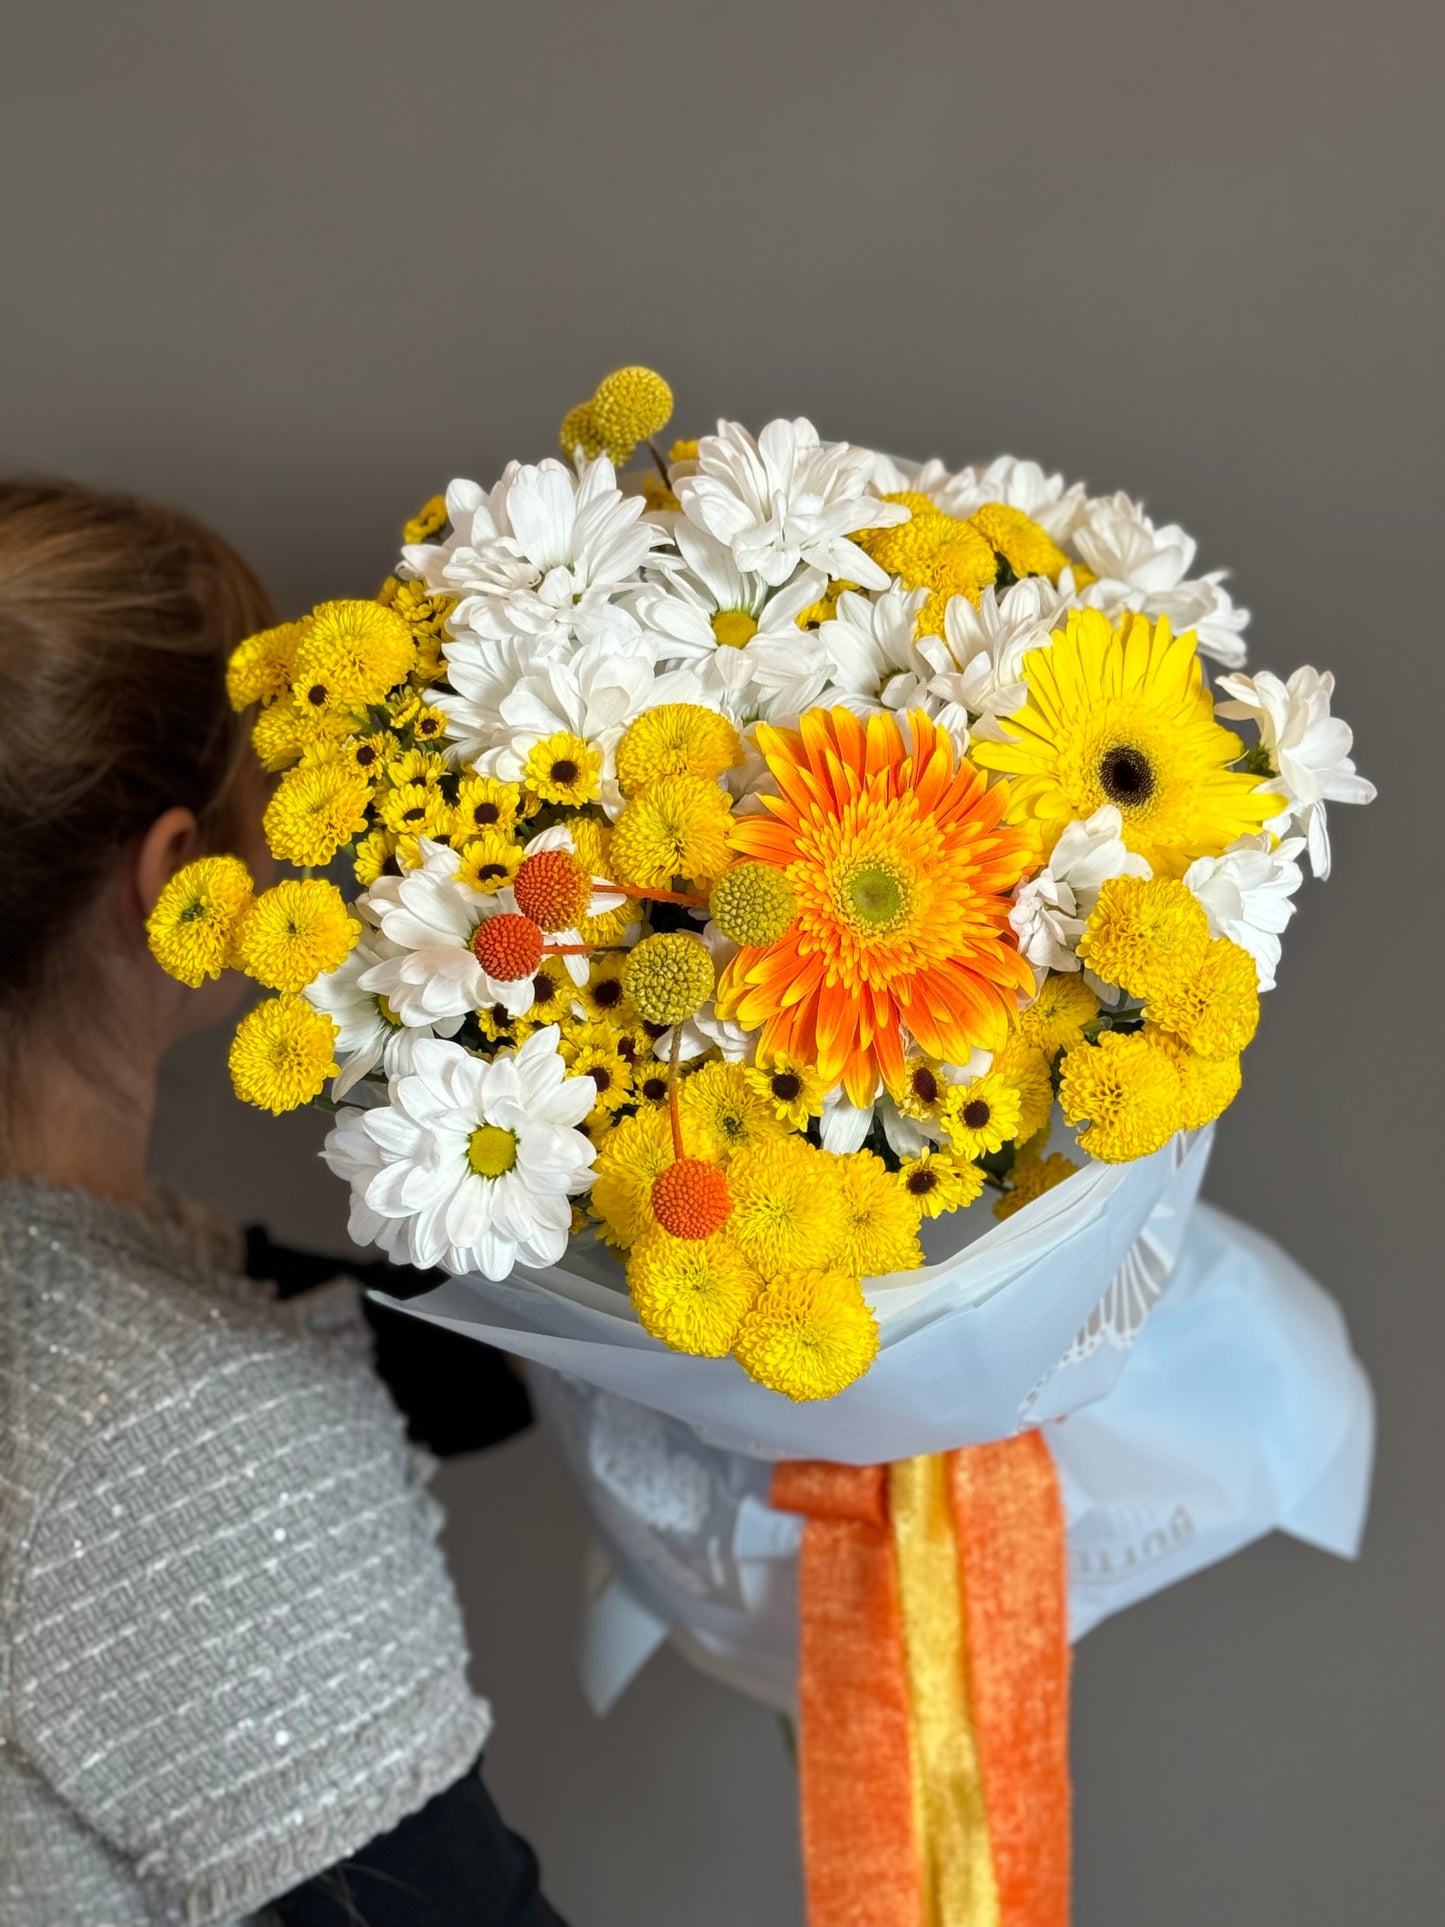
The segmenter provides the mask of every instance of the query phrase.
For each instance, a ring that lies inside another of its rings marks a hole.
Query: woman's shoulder
[[[286,1305],[241,1272],[241,1237],[215,1212],[165,1196],[141,1210],[39,1185],[0,1183],[0,1492],[7,1540],[13,1547],[24,1512],[37,1508],[79,1457],[102,1469],[107,1479],[132,1483],[163,1463],[171,1482],[200,1489],[241,1478],[252,1492],[275,1480],[295,1485],[304,1472],[325,1476],[336,1453],[355,1454],[361,1444],[402,1474],[408,1456],[401,1422],[373,1372],[355,1287],[340,1284]]]

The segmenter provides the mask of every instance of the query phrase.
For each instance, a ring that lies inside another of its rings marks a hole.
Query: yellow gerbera
[[[1240,739],[1215,721],[1213,699],[1204,681],[1192,633],[1174,637],[1167,621],[1126,614],[1115,627],[1098,610],[1071,611],[1065,628],[1024,658],[1023,672],[1030,696],[1025,707],[1003,721],[1013,741],[974,743],[971,753],[981,766],[1010,776],[1009,821],[1034,821],[1049,851],[1067,824],[1109,804],[1120,809],[1125,843],[1162,875],[1179,877],[1196,857],[1220,854],[1236,837],[1255,832],[1285,807],[1283,798],[1260,789],[1257,776],[1228,767],[1244,754]]]

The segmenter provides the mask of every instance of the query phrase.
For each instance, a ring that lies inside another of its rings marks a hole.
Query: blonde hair
[[[245,731],[227,701],[223,674],[227,655],[240,639],[276,620],[268,595],[250,568],[219,535],[182,512],[62,482],[39,480],[0,483],[0,1051],[10,1057],[17,1031],[67,982],[66,939],[102,889],[125,847],[173,805],[193,810],[209,843],[224,843]]]

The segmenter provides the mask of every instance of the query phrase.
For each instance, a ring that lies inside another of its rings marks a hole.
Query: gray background
[[[677,431],[803,411],[828,434],[961,461],[1011,448],[1109,489],[1123,486],[1199,535],[1204,566],[1232,564],[1261,666],[1331,666],[1380,801],[1369,813],[1335,810],[1336,879],[1307,890],[1241,1097],[1221,1134],[1209,1194],[1283,1240],[1343,1299],[1384,1407],[1375,1513],[1359,1567],[1275,1540],[1104,1627],[1080,1647],[1077,1670],[1078,1921],[1086,1927],[1434,1918],[1440,1865],[1439,1166],[1440,267],[1439,6],[1423,4],[932,4],[738,0],[726,7],[571,1],[96,3],[9,9],[0,61],[0,460],[167,496],[209,516],[261,565],[287,609],[372,587],[388,566],[400,517],[457,472],[490,481],[507,456],[548,453],[560,413],[621,361],[658,365],[677,388]],[[579,1927],[778,1927],[799,1920],[791,1773],[774,1719],[662,1657],[601,1727],[583,1709],[570,1667],[580,1520],[545,1443],[532,1437],[443,1477],[481,1678],[501,1714],[491,1777]],[[298,1240],[337,1241],[343,1196],[313,1162],[317,1124],[245,1116],[224,1090],[222,1038],[179,1054],[167,1079],[158,1166]]]

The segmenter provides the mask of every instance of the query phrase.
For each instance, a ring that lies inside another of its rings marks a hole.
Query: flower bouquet
[[[337,1112],[324,1156],[352,1188],[352,1236],[454,1277],[419,1309],[533,1360],[538,1397],[576,1472],[609,1559],[588,1666],[601,1701],[663,1632],[746,1689],[800,1711],[805,1852],[813,1922],[1062,1922],[1068,1910],[1066,1686],[1068,1633],[1278,1523],[1343,1552],[1357,1536],[1368,1466],[1369,1395],[1328,1301],[1277,1252],[1195,1203],[1214,1119],[1231,1103],[1304,872],[1328,874],[1327,802],[1369,800],[1324,674],[1243,674],[1246,616],[1180,529],[1014,459],[955,472],[825,441],[802,419],[658,446],[673,400],[659,375],[625,368],[562,422],[563,461],[509,465],[491,491],[459,480],[407,524],[396,568],[374,600],[332,601],[239,647],[228,688],[275,783],[264,824],[274,855],[305,873],[258,893],[236,858],[205,857],[173,878],[150,918],[155,956],[185,982],[237,967],[274,993],[242,1018],[230,1055],[238,1095],[273,1112],[316,1101]],[[1244,1387],[1260,1394],[1250,1425],[1228,1403]]]

